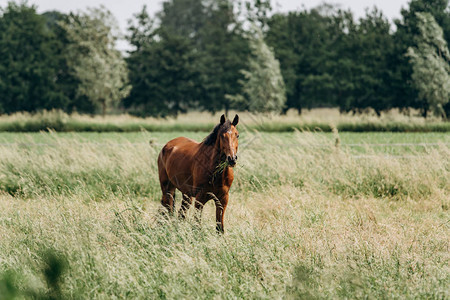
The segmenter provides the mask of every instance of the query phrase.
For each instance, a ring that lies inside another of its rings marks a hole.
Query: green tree
[[[268,24],[272,10],[271,0],[254,0],[245,2],[246,12],[246,18],[250,23],[254,24],[264,32],[268,31]]]
[[[425,117],[429,109],[427,101],[419,97],[415,85],[411,84],[413,70],[408,58],[405,54],[409,47],[415,47],[416,43],[415,36],[420,34],[416,12],[427,12],[433,15],[437,22],[443,29],[445,38],[448,44],[450,41],[450,21],[449,0],[410,0],[408,7],[401,10],[402,17],[394,22],[397,29],[394,35],[395,47],[395,51],[390,63],[393,73],[391,94],[392,92],[393,106],[402,109],[407,109],[409,107],[420,109]]]
[[[202,48],[203,41],[201,32],[207,25],[207,18],[208,20],[207,9],[208,1],[198,0],[171,0],[163,2],[163,9],[157,15],[160,21],[160,28],[162,28],[166,31],[184,38],[192,42],[197,47]]]
[[[144,11],[136,15],[136,21],[129,26],[129,41],[137,48],[130,52],[128,63],[131,73],[133,90],[124,103],[127,107],[140,106],[147,102],[145,112],[153,114],[157,113],[162,115],[173,114],[192,108],[202,109],[213,112],[223,109],[227,111],[231,108],[230,100],[224,96],[228,94],[238,94],[241,88],[237,81],[243,77],[239,70],[246,68],[249,51],[248,42],[243,36],[243,30],[235,12],[234,2],[230,0],[213,1],[189,0],[168,0],[163,3],[163,9],[158,13],[155,22]]]
[[[192,44],[186,39],[180,35],[169,33],[163,28],[152,29],[153,22],[144,7],[142,11],[135,15],[137,22],[130,23],[128,39],[135,49],[130,52],[127,61],[130,72],[130,80],[132,87],[130,94],[124,101],[125,107],[130,108],[134,114],[160,116],[176,115],[181,112],[185,112],[196,105],[198,76],[194,65],[196,57]]]
[[[239,107],[246,109],[252,112],[281,112],[285,105],[286,99],[285,87],[278,60],[274,56],[272,50],[268,47],[264,41],[262,33],[259,29],[255,28],[254,32],[250,39],[251,55],[247,71],[242,69],[245,79],[240,81],[244,95],[229,96],[228,98],[238,103]]]
[[[71,45],[66,31],[60,24],[66,21],[68,17],[67,15],[56,11],[52,11],[41,14],[45,17],[48,30],[52,33],[52,37],[50,41],[53,54],[51,60],[56,70],[55,81],[56,88],[63,93],[64,96],[63,101],[58,107],[55,102],[52,106],[61,108],[69,112],[77,111],[87,113],[95,113],[95,107],[91,101],[86,96],[80,95],[77,92],[80,82],[79,80],[69,66],[70,64],[70,58],[66,50]]]
[[[199,51],[200,59],[198,65],[198,70],[201,76],[201,104],[204,109],[213,113],[220,110],[225,110],[226,116],[232,107],[231,100],[225,96],[230,94],[234,95],[242,93],[242,88],[237,82],[243,79],[243,74],[239,71],[247,68],[248,59],[250,52],[248,40],[244,38],[244,31],[241,23],[237,20],[237,16],[234,11],[234,7],[233,2],[226,0],[214,1],[207,7],[207,25],[202,29],[201,33],[203,44]]]
[[[450,40],[450,11],[449,0],[411,0],[407,8],[402,8],[401,12],[402,18],[395,21],[397,27],[400,34],[402,35],[411,42],[420,31],[418,25],[419,21],[417,17],[416,13],[421,12],[426,12],[431,14],[442,29],[444,33],[444,37],[449,44]]]
[[[355,61],[355,57],[361,53],[355,52],[356,33],[356,25],[353,15],[351,11],[333,10],[328,15],[329,22],[328,31],[329,40],[333,41],[325,48],[332,49],[325,60],[326,62],[325,66],[326,74],[329,74],[330,82],[328,89],[329,100],[328,103],[339,107],[341,112],[347,112],[352,110],[355,100],[356,80],[357,82],[360,67]]]
[[[70,14],[65,22],[61,22],[61,26],[66,30],[70,43],[67,50],[69,59],[69,66],[79,81],[77,93],[80,96],[85,96],[96,106],[100,108],[103,115],[105,115],[107,109],[118,105],[122,99],[128,95],[130,88],[128,84],[128,72],[125,61],[119,51],[115,49],[115,44],[117,37],[115,31],[117,27],[116,21],[110,12],[103,7],[90,9],[89,8],[88,12],[76,14]]]
[[[416,13],[419,22],[418,26],[420,34],[416,36],[417,43],[417,47],[409,47],[408,54],[413,68],[412,79],[419,93],[419,98],[427,102],[435,115],[446,117],[443,106],[449,102],[450,94],[450,53],[448,49],[447,44],[443,36],[443,32],[441,28],[436,22],[433,16],[428,13]]]
[[[302,43],[303,35],[296,33],[302,26],[302,21],[303,13],[297,12],[291,12],[287,14],[276,14],[272,16],[268,22],[269,29],[266,35],[267,44],[273,48],[275,56],[279,61],[282,75],[286,86],[287,102],[286,109],[295,108],[300,114],[305,104],[302,98],[301,83],[301,78],[304,68],[302,71],[302,50],[300,49],[304,43]]]
[[[394,50],[394,42],[390,32],[390,23],[375,6],[372,10],[368,10],[364,18],[360,18],[358,23],[351,27],[348,35],[348,39],[341,50],[340,55],[347,55],[351,60],[353,65],[352,69],[353,73],[352,80],[354,86],[351,95],[351,101],[347,102],[350,106],[340,106],[342,110],[350,109],[354,111],[359,111],[368,108],[373,108],[379,117],[382,110],[390,109],[392,101],[391,88],[391,73],[390,58]],[[346,54],[341,51],[344,50]]]
[[[274,14],[268,22],[269,29],[266,35],[266,42],[274,49],[276,58],[280,61],[281,70],[286,86],[287,104],[286,109],[292,108],[297,109],[300,114],[302,109],[328,105],[335,105],[338,99],[347,99],[348,90],[352,87],[352,81],[350,77],[353,73],[348,70],[352,68],[352,56],[344,52],[338,54],[338,51],[347,40],[345,33],[353,21],[352,15],[345,12],[335,12],[335,7],[328,5],[324,5],[309,11],[290,12],[286,14]]]
[[[133,15],[134,19],[128,20],[128,29],[127,27],[128,34],[126,37],[129,42],[135,49],[130,52],[132,53],[137,52],[151,43],[153,39],[155,34],[154,21],[148,13],[146,4],[141,8],[141,11]]]
[[[35,111],[40,109],[65,108],[69,100],[57,84],[58,75],[57,54],[53,46],[54,34],[47,26],[45,17],[37,14],[35,6],[28,6],[24,3],[9,2],[6,7],[0,10],[0,112]]]
[[[309,108],[321,106],[338,106],[342,112],[352,111],[356,112],[371,107],[379,114],[383,110],[390,108],[392,99],[390,91],[391,83],[390,58],[392,54],[394,45],[390,30],[390,24],[380,11],[375,8],[367,12],[365,17],[355,22],[351,12],[338,9],[334,6],[325,4],[313,9],[292,13],[274,15],[269,22],[270,28],[267,34],[267,41],[275,50],[276,57],[280,60],[282,73],[286,83],[287,97],[287,108],[296,108],[300,113],[303,108]]]

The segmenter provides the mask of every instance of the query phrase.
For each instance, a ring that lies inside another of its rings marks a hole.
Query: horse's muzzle
[[[231,167],[234,167],[236,165],[237,161],[237,155],[233,156],[235,157],[229,156],[227,157],[228,163]]]

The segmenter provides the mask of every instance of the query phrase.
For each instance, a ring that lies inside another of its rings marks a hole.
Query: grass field
[[[158,218],[160,193],[157,175],[156,157],[162,145],[175,136],[183,135],[199,140],[206,135],[202,132],[68,133],[0,133],[0,277],[0,295],[17,295],[85,299],[129,299],[228,298],[354,299],[412,298],[445,299],[450,297],[449,247],[450,225],[450,136],[444,133],[314,133],[307,132],[265,133],[248,130],[241,133],[239,159],[225,219],[225,236],[216,235],[213,202],[206,205],[201,225],[195,224],[191,214],[186,222]]]
[[[246,112],[238,112],[241,117],[241,130],[245,131],[276,132],[292,132],[298,130],[330,132],[335,128],[342,132],[450,132],[450,123],[438,118],[430,117],[426,119],[418,116],[418,112],[412,112],[409,117],[394,110],[385,112],[379,117],[370,112],[358,115],[346,114],[340,114],[338,109],[328,108],[319,108],[310,110],[304,110],[300,117],[295,111],[290,111],[285,115],[254,114]],[[190,112],[186,114],[182,114],[175,118],[160,119],[156,118],[139,118],[124,114],[118,115],[109,115],[105,117],[75,114],[69,115],[59,111],[45,111],[34,114],[22,113],[0,116],[0,132],[36,132],[50,130],[61,132],[138,132],[143,130],[153,132],[197,131],[207,132],[218,122],[221,113],[212,114],[205,112]],[[228,114],[233,117],[234,112]]]

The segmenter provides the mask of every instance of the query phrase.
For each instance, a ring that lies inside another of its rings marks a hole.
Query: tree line
[[[366,11],[365,16],[357,19],[350,10],[343,10],[334,5],[324,4],[315,8],[283,13],[274,13],[270,0],[166,0],[155,17],[150,15],[145,6],[130,19],[125,36],[132,48],[124,54],[116,49],[116,42],[121,36],[115,19],[105,7],[93,8],[84,11],[66,14],[55,11],[38,14],[35,7],[24,2],[10,2],[0,10],[0,113],[8,113],[56,108],[67,112],[98,113],[119,110],[142,116],[169,116],[195,109],[213,112],[232,109],[256,112],[285,112],[289,109],[303,110],[318,107],[338,107],[343,112],[361,112],[371,107],[377,114],[395,107],[406,113],[410,108],[419,109],[425,117],[431,113],[441,116],[450,116],[450,57],[448,47],[450,39],[450,15],[449,0],[412,0],[393,24],[375,7]]]

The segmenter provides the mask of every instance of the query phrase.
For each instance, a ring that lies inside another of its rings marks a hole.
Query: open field
[[[335,128],[342,132],[450,132],[450,122],[445,122],[438,118],[430,117],[426,119],[419,117],[417,112],[412,112],[410,116],[406,116],[395,110],[384,113],[379,117],[370,112],[354,116],[350,114],[340,114],[337,109],[323,108],[321,109],[305,110],[300,117],[295,111],[290,111],[285,115],[269,115],[253,114],[246,112],[239,112],[242,121],[241,130],[251,131],[255,130],[265,132],[291,132],[298,130],[330,132]],[[36,114],[22,113],[0,116],[0,132],[36,132],[50,130],[61,132],[138,132],[143,130],[153,132],[196,131],[207,132],[219,121],[220,113],[214,115],[204,112],[191,112],[180,115],[176,118],[159,119],[151,118],[139,118],[128,115],[109,115],[105,117],[74,114],[69,115],[59,111],[44,111]],[[233,117],[234,111],[228,114]]]
[[[11,284],[27,295],[45,294],[77,299],[152,298],[174,299],[179,298],[308,298],[417,298],[444,299],[450,297],[449,241],[450,231],[450,136],[444,133],[311,133],[307,132],[265,133],[249,131],[241,132],[239,158],[225,219],[225,236],[216,235],[213,202],[206,205],[201,226],[192,221],[192,213],[186,222],[158,218],[160,193],[157,175],[156,157],[162,145],[174,136],[183,135],[199,140],[207,134],[199,132],[74,133],[0,134],[0,275],[0,294],[18,292]],[[59,284],[47,283],[49,266],[44,263],[47,251],[52,251],[66,265]]]

